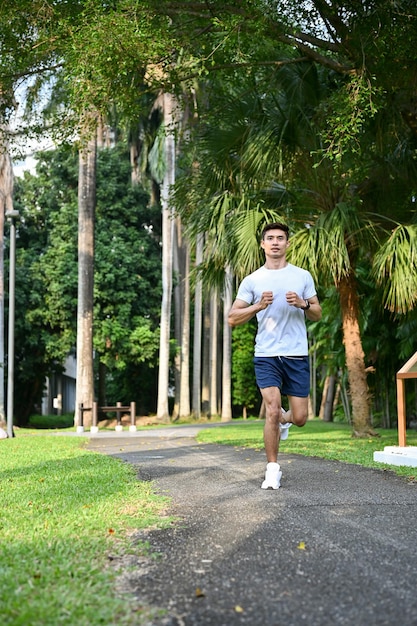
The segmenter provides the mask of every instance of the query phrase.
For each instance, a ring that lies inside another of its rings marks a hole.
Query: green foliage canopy
[[[36,175],[26,173],[24,179],[17,184],[16,205],[23,217],[18,230],[17,259],[17,304],[16,345],[17,357],[16,386],[19,390],[17,413],[24,416],[33,411],[33,405],[39,403],[45,376],[60,369],[65,357],[75,347],[77,297],[77,156],[70,147],[62,147],[59,151],[40,153]],[[98,359],[115,376],[126,376],[126,368],[155,367],[158,342],[159,309],[161,293],[160,276],[160,217],[157,209],[148,207],[148,197],[139,186],[130,186],[130,166],[127,151],[117,148],[100,151],[98,160],[94,326],[94,345]],[[130,388],[129,399],[133,399],[139,390]]]

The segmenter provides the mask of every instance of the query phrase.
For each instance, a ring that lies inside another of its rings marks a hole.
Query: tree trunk
[[[198,278],[196,282],[194,298],[194,324],[193,347],[193,373],[192,396],[192,411],[195,418],[198,419],[201,417],[201,393],[202,347],[202,280]],[[204,235],[200,233],[197,237],[196,248],[196,264],[197,268],[202,263],[203,257],[203,253]]]
[[[324,382],[322,395],[319,413],[319,419],[324,420],[325,407],[327,395],[329,384],[329,376],[326,376]]]
[[[210,345],[211,347],[210,339],[211,335],[210,334],[211,323],[210,316],[210,310],[211,302],[209,298],[206,298],[204,302],[204,321],[203,348],[202,375],[202,384],[201,391],[202,409],[203,415],[209,415],[210,411]]]
[[[5,212],[13,210],[13,202],[12,198],[13,190],[13,171],[7,144],[1,132],[0,134],[0,421],[6,420],[5,409],[5,399],[4,395],[5,389],[5,349],[4,345],[5,329],[4,302],[4,234]]]
[[[335,375],[328,375],[325,379],[319,417],[324,421],[329,422],[333,421],[333,414],[335,393],[336,385],[336,379]]]
[[[231,328],[228,323],[228,314],[232,305],[233,293],[233,280],[231,268],[227,267],[225,272],[224,285],[223,310],[223,350],[222,373],[222,396],[221,421],[230,421],[232,417],[231,386]]]
[[[351,274],[341,280],[339,284],[339,292],[342,316],[343,336],[346,358],[346,363],[352,407],[352,423],[354,437],[364,437],[376,434],[372,428],[370,418],[370,405],[366,371],[360,331],[358,297],[354,278]]]
[[[107,366],[103,362],[99,360],[98,369],[98,406],[107,406],[106,389],[106,384]]]
[[[323,421],[328,422],[333,422],[333,409],[336,385],[335,384],[335,375],[329,375],[328,378],[328,383],[326,396],[324,406],[324,410]]]
[[[341,394],[341,385],[339,381],[338,381],[336,385],[336,388],[333,403],[333,414],[334,414],[336,410],[339,403],[340,398]]]
[[[83,411],[83,427],[91,427],[94,394],[93,353],[93,296],[94,274],[94,234],[96,187],[96,137],[95,135],[80,149],[79,156],[78,211],[78,301],[77,324],[77,368],[76,391],[75,425],[79,427],[81,415],[79,408],[81,404],[89,411]]]
[[[313,417],[316,415],[317,405],[317,352],[315,344],[314,338],[309,336],[308,338],[309,342],[309,353],[310,375],[310,397],[311,413]]]
[[[162,284],[163,290],[161,310],[159,359],[158,386],[157,419],[165,424],[170,422],[168,399],[169,379],[169,357],[170,327],[172,292],[172,270],[173,230],[174,222],[172,218],[173,212],[170,206],[170,197],[171,187],[175,181],[175,166],[174,103],[174,97],[167,93],[163,95],[163,109],[165,129],[165,152],[166,170],[161,187],[162,231]]]
[[[171,417],[172,421],[176,421],[179,417],[180,409],[181,379],[181,348],[183,289],[182,278],[183,274],[182,243],[182,239],[181,226],[178,219],[176,219],[173,228],[172,259],[173,257],[173,289],[174,311],[174,334],[175,344],[174,369],[174,404]]]
[[[210,400],[209,413],[210,417],[214,416],[218,414],[217,399],[217,372],[218,350],[218,337],[217,333],[218,321],[218,305],[217,288],[212,288],[210,296]]]
[[[189,417],[191,412],[190,405],[190,369],[189,364],[190,352],[189,348],[190,344],[190,281],[189,272],[190,258],[189,247],[186,241],[183,239],[183,246],[184,267],[182,281],[182,318],[181,341],[180,351],[181,359],[180,365],[181,369],[180,396],[179,417]]]
[[[315,410],[314,412],[311,396],[309,396],[308,399],[308,420],[310,420],[314,419],[315,415]]]

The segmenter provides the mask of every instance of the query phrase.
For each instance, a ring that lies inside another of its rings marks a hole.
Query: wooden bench
[[[130,420],[129,431],[136,431],[136,403],[132,402],[127,406],[123,406],[121,402],[117,402],[115,406],[99,406],[97,402],[93,402],[93,409],[85,407],[82,403],[79,406],[79,416],[80,416],[78,429],[82,431],[84,430],[83,417],[84,412],[92,410],[92,421],[91,432],[98,432],[98,417],[99,413],[104,413],[115,412],[116,414],[117,423],[115,429],[117,431],[124,430],[121,421],[123,413],[130,412]]]

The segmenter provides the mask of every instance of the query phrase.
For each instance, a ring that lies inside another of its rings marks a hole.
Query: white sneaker
[[[282,473],[280,469],[280,465],[277,463],[268,463],[266,467],[265,478],[261,486],[262,489],[266,489],[271,488],[275,490],[280,488],[280,482],[282,475]]]
[[[289,429],[292,425],[292,423],[288,422],[287,423],[281,424],[280,425],[280,441],[284,441],[288,438],[289,430]]]
[[[280,423],[280,441],[285,441],[288,437],[289,432],[289,428],[293,425],[290,421],[285,423]],[[282,408],[281,407],[281,412],[284,417],[286,413],[288,412]]]

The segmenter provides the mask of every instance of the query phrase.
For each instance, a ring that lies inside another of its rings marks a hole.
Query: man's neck
[[[285,258],[272,259],[270,258],[266,259],[266,261],[264,267],[267,269],[274,270],[281,269],[285,268],[288,264],[288,263]]]

